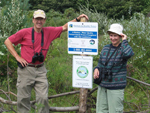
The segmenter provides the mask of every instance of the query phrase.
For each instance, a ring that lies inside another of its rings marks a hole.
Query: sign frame
[[[77,54],[94,55],[98,55],[98,23],[96,22],[68,22],[68,53],[71,54]]]
[[[87,88],[92,89],[93,85],[93,79],[92,75],[93,71],[93,57],[91,56],[81,56],[73,55],[73,62],[72,77],[72,86],[78,88]]]

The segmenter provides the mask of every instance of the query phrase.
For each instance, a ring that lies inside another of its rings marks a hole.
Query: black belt
[[[26,66],[38,68],[44,65],[44,63],[35,65],[31,64],[29,64]]]

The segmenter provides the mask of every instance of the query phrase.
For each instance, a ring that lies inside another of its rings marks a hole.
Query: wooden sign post
[[[80,88],[80,92],[79,103],[79,113],[86,113],[87,107],[87,99],[88,89],[84,88]],[[80,19],[80,22],[87,22],[87,19],[84,17]],[[83,54],[80,56],[85,56]]]

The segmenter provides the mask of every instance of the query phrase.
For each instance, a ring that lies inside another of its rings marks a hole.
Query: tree
[[[10,70],[16,70],[16,61],[10,54],[7,50],[4,44],[4,40],[10,36],[11,35],[18,31],[19,29],[23,28],[25,22],[27,17],[26,18],[28,6],[28,0],[21,2],[23,1],[17,0],[10,0],[12,1],[8,4],[3,4],[3,6],[1,10],[0,11],[0,24],[1,22],[0,31],[0,49],[1,47],[0,54],[0,68],[0,75],[1,85],[2,83],[2,78],[9,74],[13,75],[13,71]],[[19,50],[20,46],[16,47],[16,50]],[[2,3],[4,3],[4,0],[2,0]],[[9,60],[9,65],[8,63]],[[10,60],[9,58],[10,56]],[[4,80],[3,82],[5,82]],[[4,76],[1,76],[2,75]]]
[[[41,0],[43,1],[39,0],[30,0],[29,2],[32,6],[30,8],[31,10],[38,9],[42,9],[46,12],[47,12],[52,9],[54,9],[56,11],[64,12],[66,8],[67,10],[68,8],[73,7],[74,9],[74,5],[76,8],[76,5],[77,1],[75,0],[69,1],[71,0]]]
[[[84,5],[88,4],[89,8],[94,10],[95,9],[99,12],[107,14],[108,17],[111,18],[121,19],[123,15],[126,19],[128,19],[136,12],[142,12],[146,15],[149,12],[150,8],[150,1],[148,0],[41,0],[30,0],[32,7],[29,8],[32,9],[42,9],[47,12],[52,9],[56,10],[54,11],[59,11],[63,13],[64,13],[65,10],[69,8],[73,8],[75,11],[79,11],[79,5]]]

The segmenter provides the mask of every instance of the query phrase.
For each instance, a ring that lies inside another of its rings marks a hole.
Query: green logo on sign
[[[77,75],[81,78],[86,78],[87,77],[89,72],[88,73],[88,69],[84,66],[79,66],[81,67],[78,67],[77,71]]]

